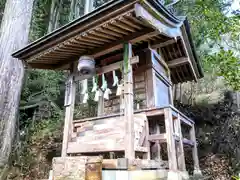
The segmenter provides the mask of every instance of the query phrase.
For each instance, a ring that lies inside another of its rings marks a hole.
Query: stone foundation
[[[94,176],[97,174],[92,171],[93,170],[90,171],[94,173],[87,173],[86,170],[88,166],[85,165],[90,163],[100,162],[102,158],[76,157],[66,157],[64,158],[60,157],[58,158],[54,158],[53,161],[53,172],[52,170],[53,179],[49,179],[52,180],[91,180],[90,176],[96,178],[93,180],[167,180],[185,180],[186,176],[183,176],[181,172],[170,173],[168,170],[131,170],[133,171],[125,170],[103,170],[99,172],[97,176]],[[90,169],[92,169],[92,166],[90,166]]]
[[[54,158],[53,161],[53,176],[54,180],[85,180],[85,165],[87,162],[87,157],[66,157],[64,158],[60,157],[58,158]]]

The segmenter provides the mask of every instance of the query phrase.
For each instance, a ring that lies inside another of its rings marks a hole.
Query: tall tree
[[[179,14],[185,14],[187,15],[191,25],[192,33],[197,50],[198,54],[203,62],[204,67],[205,71],[211,73],[215,72],[218,76],[222,76],[230,87],[235,90],[240,90],[240,83],[239,85],[240,77],[240,54],[239,52],[240,48],[239,43],[240,45],[240,33],[239,29],[240,25],[240,16],[236,15],[236,13],[232,12],[231,6],[232,4],[232,0],[220,0],[216,1],[210,0],[190,0],[188,1],[181,1],[178,5],[177,9],[182,13]]]
[[[6,3],[3,17],[1,26],[0,45],[0,111],[0,165],[4,165],[7,161],[11,152],[16,126],[16,121],[18,113],[19,102],[24,74],[24,66],[23,62],[19,60],[12,57],[11,54],[18,49],[21,48],[28,43],[28,37],[32,12],[33,2],[35,0],[7,0]]]

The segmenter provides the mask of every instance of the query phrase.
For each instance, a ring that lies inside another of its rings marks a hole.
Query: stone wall
[[[53,158],[53,174],[54,180],[85,180],[85,165],[87,161],[87,157],[69,157],[61,158],[63,157]]]

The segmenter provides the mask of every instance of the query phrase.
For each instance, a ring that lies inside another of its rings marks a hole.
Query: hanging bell
[[[83,75],[94,75],[95,73],[95,62],[93,58],[89,56],[81,56],[78,63],[78,67],[77,67],[80,74]]]

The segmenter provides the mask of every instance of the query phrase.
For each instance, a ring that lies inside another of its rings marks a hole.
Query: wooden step
[[[103,141],[96,141],[95,143],[93,142],[90,144],[83,144],[76,142],[69,142],[68,145],[67,153],[69,154],[82,153],[88,153],[105,152],[113,152],[124,151],[124,141],[118,142],[106,140],[106,141],[101,140]],[[145,147],[137,146],[135,147],[135,151],[140,152],[146,152],[149,150]]]

